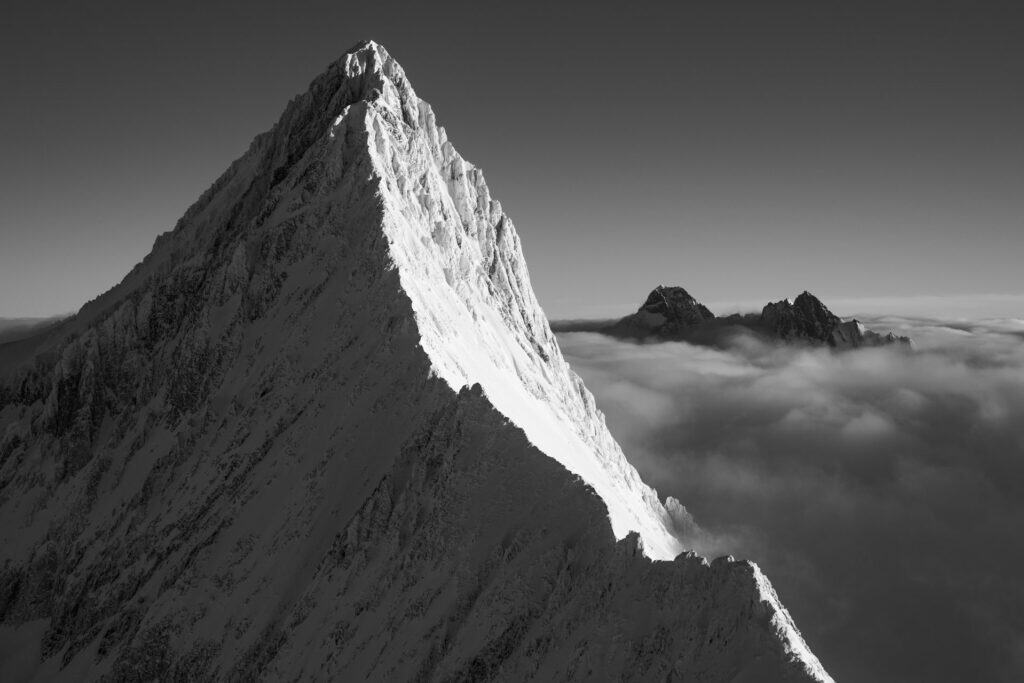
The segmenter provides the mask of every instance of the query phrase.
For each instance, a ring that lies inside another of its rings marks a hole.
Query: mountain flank
[[[460,156],[389,52],[371,40],[355,46],[325,70],[200,198],[121,283],[45,333],[0,348],[0,680],[573,680],[830,681],[757,565],[727,557],[709,561],[685,551],[685,507],[646,486],[611,436],[590,392],[568,367],[533,293],[517,233],[478,169]]]

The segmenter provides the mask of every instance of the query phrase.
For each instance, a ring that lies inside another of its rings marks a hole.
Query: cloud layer
[[[661,494],[680,498],[696,521],[685,528],[692,546],[708,555],[732,554],[757,561],[768,573],[815,651],[839,681],[1024,680],[1024,476],[1024,321],[1011,319],[966,323],[889,317],[865,322],[877,329],[893,329],[916,339],[916,353],[876,348],[841,354],[766,345],[745,334],[735,337],[725,351],[678,343],[636,344],[585,332],[558,335],[565,355],[596,396],[627,455]]]

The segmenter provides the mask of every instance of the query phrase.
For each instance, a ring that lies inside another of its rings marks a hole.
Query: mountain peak
[[[681,506],[663,505],[615,443],[590,392],[568,366],[534,295],[517,233],[478,170],[460,156],[394,60],[379,44],[365,40],[328,67],[211,187],[123,282],[78,314],[0,390],[0,516],[13,523],[0,529],[0,618],[39,653],[28,662],[62,678],[351,678],[364,680],[582,678],[592,671],[663,678],[690,672],[712,680],[829,680],[754,564],[727,560],[660,562],[678,556]],[[623,633],[607,625],[625,624],[637,647],[617,648]],[[666,313],[686,297],[663,290]]]
[[[731,315],[720,319],[697,301],[683,287],[658,285],[649,295],[638,311],[611,324],[601,324],[598,328],[561,325],[563,331],[596,329],[613,336],[632,338],[651,337],[717,346],[725,344],[738,329],[744,328],[771,340],[819,345],[842,349],[891,344],[912,347],[911,339],[890,334],[884,336],[867,329],[856,319],[845,322],[828,309],[823,302],[806,289],[792,301],[788,298],[769,303],[763,307],[761,314]]]
[[[715,317],[710,310],[701,304],[682,287],[659,285],[650,293],[638,312],[642,312],[654,315],[664,316],[666,322],[675,324],[686,325],[696,324]]]
[[[713,313],[697,301],[683,287],[659,285],[650,292],[645,301],[636,312],[623,318],[605,330],[618,336],[640,337],[652,334],[663,336],[676,335],[715,317]]]
[[[912,341],[906,337],[898,336],[891,332],[884,336],[868,329],[856,319],[844,321],[827,308],[816,296],[805,290],[791,303],[788,299],[767,304],[763,309],[760,322],[772,335],[785,341],[796,341],[823,344],[839,349],[893,344],[908,348],[912,347]]]
[[[384,46],[372,40],[364,40],[353,46],[340,58],[330,65],[326,71],[311,84],[311,92],[319,87],[337,87],[341,96],[336,100],[337,105],[344,101],[347,105],[358,101],[377,102],[398,112],[407,112],[406,122],[411,124],[416,121],[414,102],[418,100],[403,68]],[[343,110],[336,113],[342,114]]]
[[[669,306],[671,301],[694,301],[693,297],[682,287],[678,286],[671,286],[659,285],[651,291],[642,307],[643,308],[660,305]]]
[[[797,296],[793,303],[799,308],[807,310],[824,311],[831,315],[829,310],[820,299],[810,292],[805,290]]]
[[[366,50],[370,50],[380,52],[387,52],[383,45],[372,39],[364,39],[353,45],[353,47],[347,50],[345,54],[348,54]]]
[[[787,299],[767,304],[762,311],[762,322],[781,340],[813,340],[827,343],[832,337],[833,332],[841,322],[817,297],[805,290],[792,303]]]

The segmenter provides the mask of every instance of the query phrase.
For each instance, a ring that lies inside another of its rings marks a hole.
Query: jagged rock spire
[[[762,322],[781,340],[811,340],[826,341],[832,338],[833,333],[841,321],[817,298],[808,291],[803,291],[792,304],[787,299],[767,304],[762,311]]]

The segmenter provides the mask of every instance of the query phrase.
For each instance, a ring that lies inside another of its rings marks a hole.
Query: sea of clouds
[[[838,681],[1024,681],[1024,320],[1008,318],[969,322],[889,317],[864,320],[870,328],[912,336],[916,345],[913,353],[887,347],[846,352],[778,346],[738,333],[723,350],[678,343],[634,343],[585,332],[558,334],[564,354],[591,389],[628,457],[661,495],[680,499],[694,519],[682,529],[691,547],[708,556],[728,554],[757,561],[768,574],[814,650]]]

